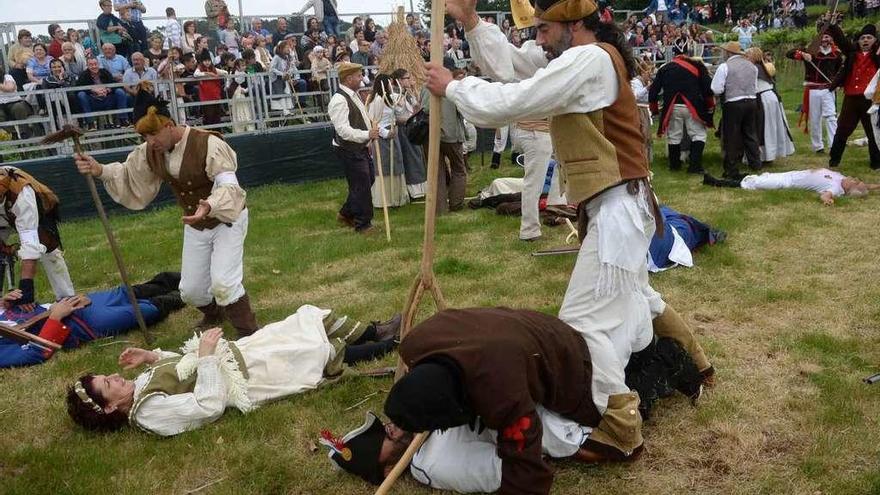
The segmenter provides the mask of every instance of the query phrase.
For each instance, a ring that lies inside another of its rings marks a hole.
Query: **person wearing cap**
[[[838,120],[838,125],[829,154],[829,166],[836,167],[840,164],[848,139],[860,122],[868,138],[869,166],[873,169],[880,169],[880,151],[874,136],[868,112],[872,103],[864,98],[865,91],[870,81],[880,66],[880,44],[877,39],[877,27],[873,24],[866,24],[859,33],[855,44],[848,38],[837,24],[832,23],[827,30],[846,57],[844,66],[832,83],[833,88],[842,87],[845,93]]]
[[[721,45],[724,61],[718,66],[710,84],[713,93],[723,98],[723,109],[721,127],[721,136],[724,155],[724,170],[723,177],[735,180],[741,178],[739,166],[745,154],[750,169],[758,171],[761,167],[756,116],[758,111],[757,100],[757,88],[758,68],[745,57],[738,42],[728,42]]]
[[[369,414],[364,425],[338,440],[325,430],[321,443],[330,448],[329,457],[338,467],[377,485],[385,478],[417,432],[433,432],[411,463],[414,478],[435,488],[471,492],[498,492],[504,494],[548,494],[553,482],[552,470],[541,454],[589,462],[593,459],[582,447],[601,418],[591,396],[589,383],[594,372],[589,351],[578,331],[553,316],[527,310],[503,308],[472,308],[442,311],[412,329],[399,347],[400,357],[410,370],[391,388],[383,409],[391,422],[383,426],[374,414]],[[636,354],[626,373],[631,384],[651,399],[646,406],[658,398],[659,388],[676,389],[695,400],[700,397],[702,377],[686,352],[669,338],[646,349],[649,356]],[[627,411],[627,422],[619,426],[630,429],[640,423],[640,412],[635,406]]]
[[[5,166],[0,169],[0,199],[3,205],[0,217],[0,239],[4,244],[14,230],[18,236],[19,248],[16,254],[21,261],[21,270],[18,288],[21,292],[21,297],[17,299],[16,305],[30,306],[37,300],[34,281],[39,261],[57,299],[76,295],[64,257],[62,242],[58,226],[60,201],[58,197],[51,189],[23,170],[10,166]]]
[[[238,183],[236,153],[218,133],[178,125],[171,119],[166,102],[155,98],[150,88],[142,87],[135,101],[133,112],[136,130],[146,141],[130,152],[125,162],[102,164],[88,154],[76,154],[75,159],[79,172],[99,178],[113,200],[129,209],[140,210],[149,205],[158,194],[164,181],[169,184],[183,210],[182,221],[184,225],[180,291],[185,302],[196,307],[203,315],[198,327],[205,328],[222,323],[225,315],[241,337],[252,334],[258,327],[248,296],[242,283],[244,242],[247,232],[249,218],[245,192]]]
[[[145,432],[161,436],[171,436],[196,429],[219,419],[228,407],[247,413],[268,402],[313,389],[340,377],[349,366],[383,356],[394,349],[400,324],[400,314],[383,323],[373,322],[367,325],[348,317],[310,305],[304,305],[284,320],[267,325],[252,335],[233,341],[222,339],[222,328],[212,328],[186,341],[178,353],[154,349],[127,348],[119,355],[118,364],[126,370],[146,365],[147,369],[132,381],[117,375],[82,375],[66,392],[67,411],[72,420],[83,428],[94,431],[114,431],[122,429],[127,423]]]
[[[812,150],[817,153],[824,153],[826,148],[823,138],[823,120],[826,128],[829,149],[837,128],[836,101],[834,90],[830,88],[843,66],[843,55],[838,47],[834,45],[832,36],[827,31],[828,23],[819,23],[817,27],[819,34],[818,38],[805,48],[792,49],[785,54],[787,58],[804,62],[804,90],[801,107],[800,123],[806,120],[810,135]]]
[[[649,90],[649,100],[652,113],[660,116],[658,136],[667,135],[668,158],[670,170],[681,170],[681,143],[686,131],[690,141],[688,173],[703,173],[702,159],[707,137],[707,128],[714,127],[713,116],[715,101],[711,86],[711,78],[704,64],[699,60],[688,57],[686,50],[673,45],[673,59],[660,68]],[[661,112],[658,104],[661,93],[663,98],[663,107]]]
[[[372,227],[373,209],[371,195],[371,187],[374,181],[375,169],[368,147],[370,141],[379,137],[379,129],[371,124],[371,120],[363,103],[357,93],[363,81],[363,66],[344,61],[337,66],[339,87],[329,101],[328,112],[333,128],[334,134],[332,145],[334,153],[343,167],[348,185],[348,196],[337,215],[337,220],[359,233],[371,233]]]
[[[537,39],[516,47],[509,43],[499,28],[479,20],[474,0],[447,0],[448,14],[464,22],[474,62],[497,83],[470,77],[455,82],[445,70],[429,63],[427,86],[432,93],[449,98],[468,121],[482,127],[496,128],[512,121],[550,117],[550,132],[568,202],[577,205],[581,247],[558,317],[576,329],[586,341],[595,371],[590,387],[593,402],[603,418],[584,446],[595,461],[629,459],[642,447],[641,424],[628,413],[637,407],[639,399],[624,382],[624,367],[631,353],[641,350],[652,340],[652,328],[657,335],[674,337],[692,356],[710,384],[714,370],[684,320],[650,287],[645,260],[660,214],[650,185],[637,105],[629,83],[636,69],[631,50],[622,44],[623,34],[615,24],[601,24],[594,0],[538,0],[536,11]]]

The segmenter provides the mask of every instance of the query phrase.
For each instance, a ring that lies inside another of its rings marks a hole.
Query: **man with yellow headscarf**
[[[16,305],[27,305],[35,302],[34,278],[36,274],[36,264],[38,259],[43,266],[46,275],[57,299],[76,295],[63,254],[60,233],[57,225],[59,200],[55,193],[49,188],[27,173],[15,167],[7,166],[0,168],[0,196],[3,202],[3,212],[0,221],[0,237],[5,242],[13,228],[17,231],[20,245],[17,255],[21,260],[21,273],[19,284],[21,295],[16,301]]]
[[[109,195],[117,202],[130,209],[139,210],[148,206],[157,195],[163,182],[168,182],[183,212],[184,231],[180,290],[183,301],[197,307],[204,317],[196,326],[205,329],[221,324],[225,316],[241,337],[254,333],[258,326],[243,285],[243,250],[248,224],[248,210],[245,203],[246,194],[237,181],[237,155],[218,133],[178,125],[171,119],[166,102],[155,99],[148,83],[142,83],[133,110],[136,131],[143,136],[145,142],[134,149],[123,163],[100,164],[91,156],[84,154],[76,155],[76,164],[81,174],[90,174],[101,179]]]
[[[483,127],[497,127],[507,122],[549,117],[550,132],[568,202],[577,204],[582,246],[558,317],[579,331],[586,340],[592,364],[592,398],[603,419],[584,445],[585,459],[592,462],[631,460],[642,451],[641,420],[637,411],[639,396],[625,385],[624,369],[632,353],[644,349],[653,339],[652,326],[657,335],[673,337],[686,349],[709,381],[713,370],[684,320],[650,287],[645,260],[650,242],[660,218],[651,186],[636,103],[629,82],[635,71],[635,62],[618,26],[600,22],[595,0],[536,0],[537,39],[517,48],[509,44],[498,28],[480,20],[475,11],[476,0],[446,0],[448,14],[464,23],[473,59],[496,83],[471,77],[455,82],[444,69],[429,63],[427,87],[435,94],[448,97],[468,120]]]

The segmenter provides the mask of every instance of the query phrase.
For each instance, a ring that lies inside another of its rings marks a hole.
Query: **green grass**
[[[557,463],[555,493],[794,493],[853,494],[880,493],[878,462],[880,391],[859,381],[878,369],[880,309],[877,220],[879,198],[840,200],[835,207],[823,207],[813,193],[790,191],[766,193],[705,188],[696,177],[667,172],[664,142],[656,142],[655,187],[662,201],[730,233],[726,244],[700,250],[693,269],[678,269],[652,276],[652,284],[694,325],[719,373],[719,383],[696,410],[680,398],[666,399],[643,429],[648,448],[641,460],[626,466],[584,467],[568,462]],[[360,422],[366,409],[381,411],[383,392],[353,410],[345,410],[373,392],[389,390],[391,379],[347,378],[333,385],[266,406],[247,416],[231,411],[218,423],[168,440],[133,431],[101,436],[80,431],[65,417],[63,389],[80,373],[115,371],[117,354],[129,343],[141,346],[141,336],[136,332],[59,355],[41,367],[0,371],[0,493],[183,493],[220,479],[199,493],[371,493],[372,487],[330,469],[325,454],[308,449],[322,427],[344,432]],[[346,192],[343,180],[293,186],[273,185],[249,190],[251,218],[245,258],[245,281],[261,323],[281,319],[306,302],[332,308],[365,319],[380,319],[400,310],[421,258],[423,205],[409,205],[391,212],[393,242],[387,244],[381,232],[364,238],[340,229],[333,217]],[[436,274],[447,299],[452,306],[503,305],[557,312],[575,257],[571,256],[533,258],[530,251],[562,245],[566,231],[544,227],[544,239],[531,245],[517,241],[518,220],[479,209],[439,217]],[[181,247],[180,211],[170,207],[139,214],[111,218],[134,280],[178,267]],[[71,272],[79,291],[107,288],[119,280],[98,221],[65,222],[62,227]],[[181,344],[198,312],[187,308],[154,329],[157,346],[172,349]],[[774,165],[776,171],[823,166],[827,157],[811,154],[805,134],[793,128],[799,154]],[[868,170],[865,148],[848,148],[841,171],[878,182],[880,174]],[[799,69],[790,68],[781,76],[790,122],[798,122],[794,110],[800,100]],[[494,172],[474,157],[468,192],[474,193],[494,177],[521,172],[509,166]],[[721,172],[717,141],[710,137],[707,163],[716,175]],[[430,493],[410,480],[402,480],[395,493]],[[49,295],[42,275],[37,284],[44,299]]]

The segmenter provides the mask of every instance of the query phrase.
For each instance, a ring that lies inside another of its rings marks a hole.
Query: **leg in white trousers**
[[[41,256],[40,260],[47,278],[55,294],[56,300],[66,297],[74,296],[75,292],[73,284],[69,274],[68,268],[63,256],[63,252],[58,248]]]
[[[219,306],[226,306],[235,302],[246,293],[242,283],[243,275],[243,248],[248,226],[248,210],[244,209],[237,220],[230,227],[222,223],[213,229],[197,230],[189,226],[184,226],[184,234],[180,289],[182,299],[188,304],[198,307],[209,305],[213,298]]]
[[[553,148],[549,133],[514,128],[514,141],[522,149],[524,156],[524,166],[525,170],[522,197],[522,214],[519,238],[524,240],[537,238],[541,236],[541,229],[539,211],[539,201],[546,179],[547,171]]]
[[[508,139],[509,130],[510,126],[506,126],[501,128],[496,129],[493,152],[496,153],[503,153],[506,148]]]
[[[826,89],[809,90],[809,122],[811,139],[811,143],[813,151],[817,151],[825,149],[822,131],[822,121],[824,119],[828,137],[829,149],[837,127],[836,107],[834,93]]]

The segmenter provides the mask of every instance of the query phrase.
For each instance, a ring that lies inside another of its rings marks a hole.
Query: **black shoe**
[[[824,154],[825,152],[824,148],[822,149],[816,150],[815,153],[818,154]]]
[[[497,169],[500,167],[501,155],[500,153],[493,152],[491,163],[491,168],[493,169]]]
[[[398,313],[388,320],[384,322],[372,322],[376,330],[376,342],[382,342],[396,339],[398,337],[402,321],[402,315]]]

